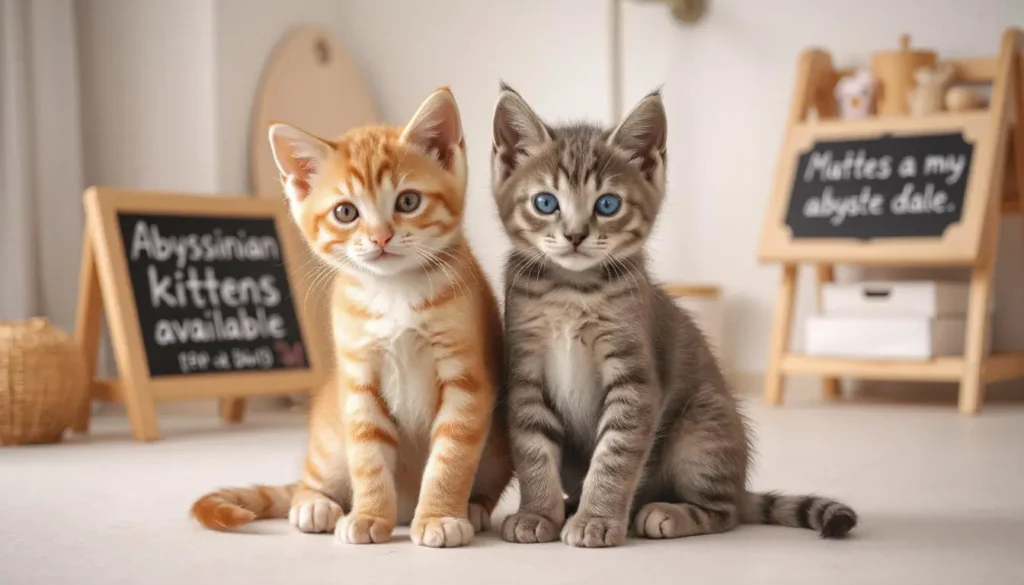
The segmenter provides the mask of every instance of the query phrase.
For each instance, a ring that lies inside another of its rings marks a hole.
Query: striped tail
[[[760,493],[747,493],[746,506],[741,511],[741,518],[744,523],[777,525],[818,530],[822,538],[844,538],[857,523],[857,515],[851,508],[844,504],[831,499],[812,495],[790,496],[774,492]]]
[[[204,527],[216,530],[227,530],[258,519],[274,519],[287,517],[296,484],[282,486],[270,486],[258,485],[246,488],[232,488],[219,490],[203,496],[194,503],[191,509],[191,515]]]

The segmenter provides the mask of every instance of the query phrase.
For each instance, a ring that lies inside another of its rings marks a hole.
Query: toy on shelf
[[[876,79],[868,69],[861,69],[852,74],[842,77],[837,84],[834,92],[840,115],[843,119],[860,119],[868,117],[874,113],[875,107]]]
[[[956,86],[948,89],[945,94],[944,99],[944,103],[947,110],[953,112],[957,112],[968,111],[983,108],[985,100],[982,95],[977,91],[969,87]]]
[[[934,51],[922,49],[910,49],[910,36],[905,34],[900,37],[900,46],[898,50],[878,52],[873,55],[873,73],[880,83],[879,94],[877,102],[877,114],[882,115],[904,115],[909,113],[908,96],[915,83],[915,72],[922,67],[933,67],[938,59]]]
[[[913,73],[917,86],[908,93],[908,105],[912,116],[924,116],[937,113],[942,111],[947,88],[952,82],[955,71],[953,66],[949,63],[940,63],[933,66],[920,67]]]

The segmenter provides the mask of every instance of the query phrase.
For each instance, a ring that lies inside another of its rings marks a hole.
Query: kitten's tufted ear
[[[274,158],[281,174],[281,178],[286,194],[294,204],[302,201],[310,194],[312,178],[321,170],[333,148],[331,144],[299,129],[286,124],[276,123],[269,127],[269,140]]]
[[[410,121],[406,125],[400,138],[401,142],[415,147],[436,160],[441,167],[448,172],[460,177],[464,175],[465,145],[459,109],[452,93],[447,87],[442,87],[431,94],[421,105]]]
[[[660,91],[655,91],[642,99],[608,137],[608,144],[624,152],[632,164],[636,164],[649,182],[663,182],[663,172],[666,156],[667,134],[667,119]]]
[[[550,131],[542,120],[533,111],[520,94],[502,82],[501,90],[496,106],[493,119],[492,180],[498,186],[531,154],[551,139]]]

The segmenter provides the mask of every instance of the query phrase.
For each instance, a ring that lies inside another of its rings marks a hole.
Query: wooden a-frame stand
[[[775,405],[782,402],[785,375],[821,375],[825,398],[839,397],[839,377],[886,380],[959,382],[959,411],[967,415],[979,412],[987,383],[1024,377],[1024,352],[985,354],[988,308],[993,284],[1000,215],[1024,211],[1024,75],[1024,32],[1013,27],[1004,33],[997,57],[951,60],[955,70],[955,83],[992,85],[988,109],[963,113],[945,112],[924,118],[878,117],[859,120],[838,120],[833,91],[838,80],[852,71],[834,69],[829,54],[817,49],[806,50],[800,58],[796,86],[787,120],[787,143],[780,156],[778,173],[761,242],[760,260],[782,263],[782,273],[774,315],[764,393],[765,402]],[[793,239],[783,222],[799,137],[808,135],[838,137],[891,133],[926,133],[933,130],[974,131],[977,137],[970,189],[966,197],[962,226],[950,227],[942,238],[890,239],[874,242]],[[803,262],[815,265],[819,308],[822,284],[833,281],[835,264],[905,266],[962,266],[971,269],[964,355],[940,357],[924,361],[892,361],[813,357],[791,353],[789,347],[799,263]],[[1016,185],[1005,179],[1013,166],[1016,170]]]
[[[244,417],[244,397],[308,392],[324,383],[328,358],[323,341],[314,337],[306,347],[310,360],[306,367],[273,371],[243,370],[212,374],[151,376],[122,238],[117,222],[119,213],[182,214],[190,216],[270,219],[274,221],[285,260],[298,258],[301,243],[285,207],[274,201],[232,196],[204,196],[119,190],[94,186],[84,194],[86,222],[83,242],[76,321],[75,338],[85,360],[90,396],[82,407],[72,428],[77,432],[89,432],[91,404],[96,400],[124,403],[135,440],[148,441],[159,439],[156,408],[158,402],[219,399],[221,419],[239,423]],[[118,379],[100,379],[95,376],[101,336],[101,319],[105,314],[118,369]],[[302,303],[295,305],[297,326],[309,336],[315,331]],[[296,276],[294,269],[289,267],[292,290],[296,299],[306,298],[307,284]]]

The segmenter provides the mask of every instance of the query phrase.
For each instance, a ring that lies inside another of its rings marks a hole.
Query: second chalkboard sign
[[[972,159],[973,145],[965,140],[961,133],[947,133],[910,136],[885,135],[877,138],[833,141],[818,141],[807,151],[800,154],[785,218],[793,238],[850,238],[864,240],[876,238],[941,237],[947,227],[961,220]]]

